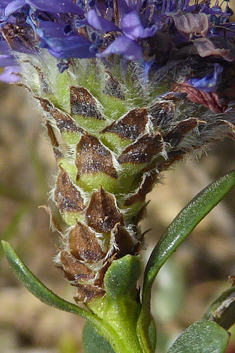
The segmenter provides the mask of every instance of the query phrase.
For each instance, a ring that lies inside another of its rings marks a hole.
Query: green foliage
[[[149,296],[149,290],[158,272],[162,266],[170,256],[203,218],[222,200],[225,195],[229,193],[235,184],[235,171],[232,171],[209,185],[205,188],[191,200],[185,208],[177,215],[153,250],[149,259],[145,270],[143,300],[145,296]]]
[[[152,252],[147,264],[144,275],[143,296],[142,306],[138,326],[138,330],[139,338],[143,346],[148,345],[148,328],[150,324],[150,303],[152,286],[158,272],[163,265],[170,256],[195,227],[223,198],[235,185],[235,171],[232,171],[214,182],[201,191],[177,216],[170,225]]]
[[[122,341],[125,347],[124,352],[132,353],[142,352],[139,343],[136,333],[136,326],[140,311],[139,295],[136,285],[140,275],[140,260],[138,256],[127,255],[112,263],[107,272],[104,281],[106,294],[105,299],[95,301],[91,301],[88,305],[91,310],[95,311],[104,322],[112,327],[116,334],[118,339]],[[99,310],[97,311],[97,301]],[[115,341],[115,337],[113,337],[113,341]]]
[[[10,244],[5,241],[2,241],[3,248],[8,261],[13,271],[22,284],[36,297],[43,302],[48,305],[64,311],[79,315],[87,319],[92,315],[85,310],[59,297],[45,286],[27,267],[20,258]]]
[[[140,276],[140,265],[139,256],[134,256],[128,255],[117,261],[114,261],[112,265],[108,270],[105,277],[105,287],[107,291],[107,297],[121,299],[124,295],[134,294],[136,298],[136,283]]]
[[[197,322],[192,325],[181,335],[179,337],[168,351],[167,353],[224,353],[226,349],[229,337],[229,333],[214,322],[205,320],[200,320],[202,321]]]
[[[104,338],[99,335],[94,329],[92,325],[90,323],[86,322],[83,329],[83,344],[85,352],[86,353],[95,353],[93,352],[100,353],[114,353],[114,351],[111,346],[109,342]]]

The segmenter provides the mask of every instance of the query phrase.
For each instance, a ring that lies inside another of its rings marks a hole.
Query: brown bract
[[[86,134],[82,136],[76,148],[76,159],[75,163],[77,168],[77,181],[82,174],[93,174],[103,172],[111,177],[116,179],[118,176],[117,172],[113,164],[113,158],[111,152],[99,141],[97,137]]]
[[[126,205],[124,206],[129,206],[139,201],[142,201],[142,203],[145,199],[147,194],[152,190],[153,186],[157,180],[158,176],[156,172],[155,167],[153,170],[143,175],[142,178],[140,185],[140,186],[136,192],[127,197],[124,204]]]
[[[167,99],[157,102],[149,107],[148,112],[150,115],[151,122],[153,125],[154,129],[158,130],[159,129],[164,132],[165,130],[167,131],[171,125],[176,113],[176,106],[172,98],[174,97],[169,97],[172,99],[166,100]]]
[[[220,113],[218,112],[224,113],[227,107],[227,106],[220,103],[219,100],[217,93],[211,92],[204,92],[198,89],[191,85],[187,82],[182,82],[184,83],[176,84],[173,89],[176,92],[183,92],[187,94],[187,97],[191,102],[202,105],[216,113]]]
[[[162,137],[160,133],[158,133],[154,136],[150,136],[149,134],[146,134],[130,145],[124,150],[120,156],[119,155],[118,161],[120,164],[127,163],[147,163],[151,161],[154,156],[163,151],[163,144]]]
[[[50,117],[54,119],[55,122],[61,133],[64,132],[72,132],[76,133],[79,132],[83,132],[83,130],[78,126],[74,120],[70,115],[63,112],[57,108],[54,107],[47,99],[35,97],[37,99],[38,99],[41,105],[45,112],[49,113]]]
[[[69,241],[70,251],[72,255],[78,259],[83,260],[87,262],[95,262],[99,261],[104,258],[105,254],[102,250],[99,244],[94,231],[92,231],[90,227],[77,221],[75,227],[70,231],[69,236]]]
[[[113,233],[115,237],[115,241],[117,245],[117,251],[116,258],[120,258],[126,255],[126,254],[130,254],[135,255],[133,254],[139,253],[138,252],[137,248],[140,243],[138,242],[134,243],[133,238],[130,233],[125,227],[120,224],[116,224],[113,230]],[[134,232],[137,233],[137,231]]]
[[[182,121],[181,121],[168,132],[164,137],[164,141],[170,143],[172,147],[174,147],[178,145],[188,133],[201,123],[201,124],[206,123],[195,118],[190,118]]]
[[[104,120],[100,112],[100,109],[96,100],[91,94],[88,90],[83,87],[77,87],[71,86],[70,89],[70,100],[71,114],[76,115],[80,115],[84,117],[90,117],[95,118],[100,120]]]
[[[104,295],[105,293],[104,289],[99,286],[102,285],[103,277],[103,273],[101,272],[102,277],[95,279],[95,273],[91,269],[71,255],[68,251],[62,250],[60,253],[60,265],[57,266],[62,269],[63,269],[65,277],[70,281],[72,285],[76,286],[77,291],[75,299],[79,301],[86,301],[90,300],[95,297]]]
[[[122,88],[120,83],[119,83],[117,79],[114,78],[114,76],[107,72],[108,76],[109,76],[107,81],[106,82],[105,87],[103,91],[103,93],[119,99],[124,100],[125,99],[125,95]]]
[[[121,137],[121,138],[126,139],[134,140],[138,138],[145,130],[148,120],[148,113],[146,108],[137,108],[130,111],[122,118],[108,126],[106,128],[102,130],[102,133],[109,132],[114,133]]]
[[[116,205],[115,197],[110,193],[106,192],[101,186],[100,189],[93,192],[91,196],[91,200],[86,213],[86,217],[88,225],[90,226],[98,232],[103,233],[108,233],[113,229],[115,225],[119,223],[124,225],[124,219],[122,214]]]
[[[56,187],[54,191],[54,198],[55,202],[61,213],[68,212],[80,212],[85,208],[84,201],[79,190],[77,188],[73,183],[67,171],[66,171],[60,166],[59,165],[60,171],[57,178]]]

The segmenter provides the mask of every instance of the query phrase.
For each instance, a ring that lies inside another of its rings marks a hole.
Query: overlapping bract
[[[13,1],[5,0],[0,3],[1,36],[0,41],[0,66],[7,66],[8,74],[5,80],[14,81],[21,77],[24,85],[30,90],[43,111],[45,124],[52,143],[59,170],[51,196],[67,225],[63,231],[52,216],[52,223],[61,235],[62,243],[55,261],[57,266],[64,270],[65,276],[77,289],[77,300],[87,301],[105,294],[103,280],[106,270],[114,260],[128,254],[136,255],[141,247],[143,235],[137,224],[145,212],[145,197],[158,179],[159,173],[169,168],[173,163],[192,151],[200,151],[226,136],[234,138],[235,110],[234,84],[235,64],[234,24],[228,21],[232,13],[227,2],[222,10],[217,1],[213,7],[207,0],[190,5],[188,1],[95,1],[88,2],[67,0],[17,0]]]

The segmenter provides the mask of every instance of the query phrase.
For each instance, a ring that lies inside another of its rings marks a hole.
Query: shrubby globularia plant
[[[156,344],[154,324],[150,312],[151,286],[160,268],[171,254],[196,225],[235,184],[234,171],[220,179],[201,192],[175,219],[154,249],[146,267],[141,293],[136,284],[140,275],[139,253],[142,247],[144,235],[138,225],[146,210],[146,195],[159,179],[159,175],[174,163],[192,152],[199,153],[226,136],[234,138],[235,112],[234,108],[235,26],[229,19],[233,13],[228,1],[223,3],[206,1],[148,0],[77,0],[1,0],[0,5],[0,65],[3,69],[0,79],[7,82],[16,82],[29,90],[39,106],[54,152],[58,167],[56,183],[51,195],[66,225],[60,226],[50,211],[52,225],[60,234],[61,242],[55,262],[76,290],[75,301],[86,304],[87,310],[61,299],[47,289],[27,268],[8,244],[4,243],[5,252],[15,272],[29,290],[46,303],[85,317],[88,322],[84,329],[84,344],[86,352],[95,351],[95,344],[101,346],[105,352],[153,352]],[[168,352],[224,352],[228,341],[227,329],[234,323],[233,286],[215,302],[202,320],[194,324],[178,339]]]

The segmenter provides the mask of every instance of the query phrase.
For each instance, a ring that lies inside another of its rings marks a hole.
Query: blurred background
[[[56,253],[56,247],[59,243],[58,235],[49,231],[49,218],[44,209],[37,207],[48,204],[48,193],[54,182],[54,175],[56,171],[54,156],[39,116],[27,93],[23,88],[2,84],[0,89],[0,238],[10,242],[27,265],[37,277],[58,295],[72,302],[75,291],[63,278],[62,272],[54,267],[52,260]],[[228,275],[235,275],[235,190],[233,190],[200,224],[174,254],[162,269],[155,284],[152,302],[154,315],[158,323],[158,352],[163,353],[182,330],[201,317],[215,297],[232,284],[228,282]],[[48,307],[32,296],[18,281],[13,274],[0,248],[0,353],[82,353],[81,335],[83,320],[76,316]],[[171,170],[164,174],[161,184],[157,185],[149,196],[150,202],[146,219],[142,223],[142,231],[152,228],[146,235],[145,248],[142,252],[143,258],[147,258],[153,246],[176,215],[201,189],[218,177],[235,168],[235,142],[226,139],[199,159],[190,158],[185,162],[180,162]],[[229,346],[228,353],[235,353],[235,329]]]

